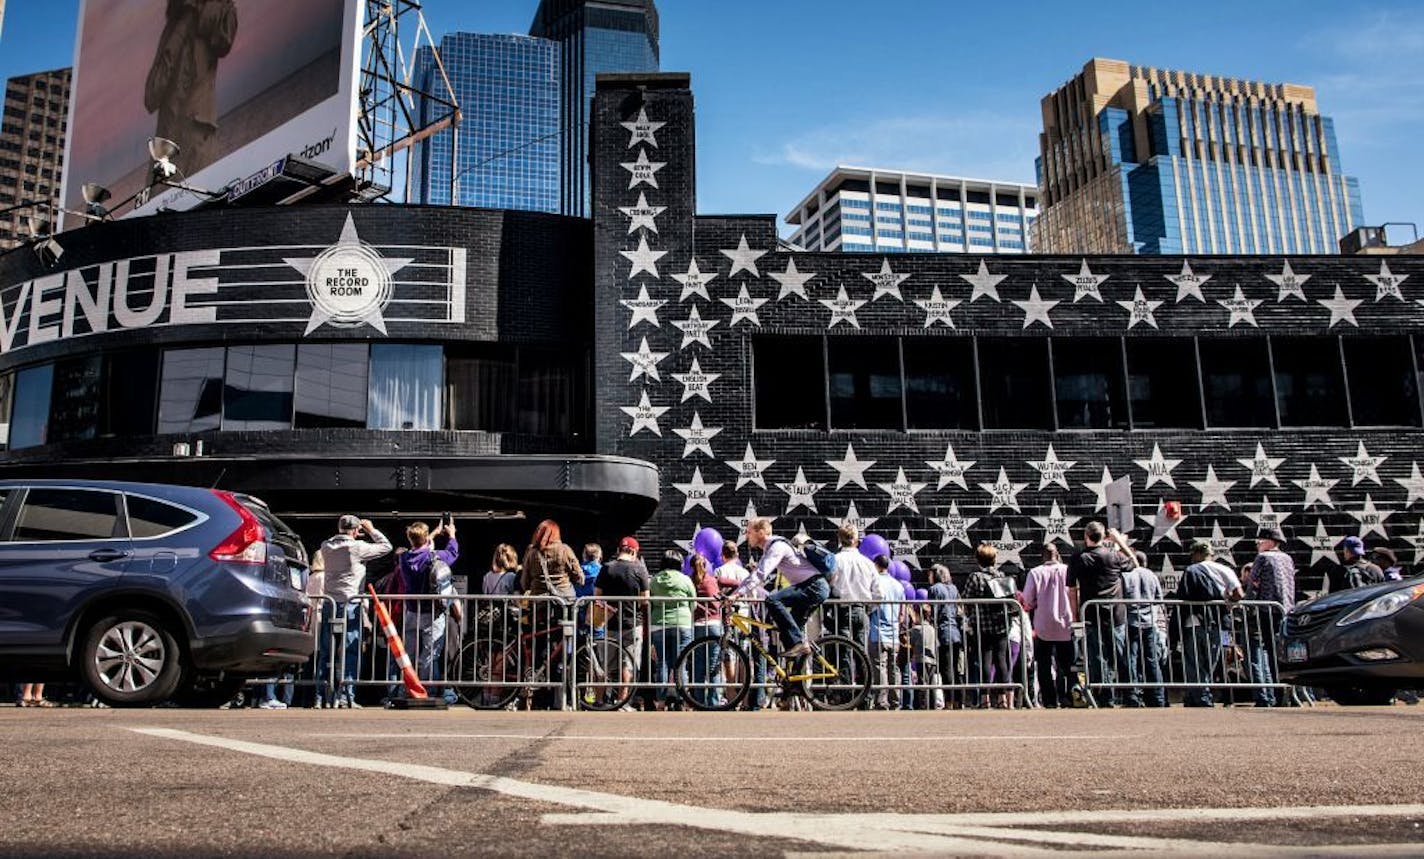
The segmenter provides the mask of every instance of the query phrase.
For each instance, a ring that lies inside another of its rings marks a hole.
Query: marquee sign
[[[294,335],[308,336],[324,326],[351,329],[369,328],[386,337],[392,324],[463,324],[465,320],[467,249],[450,247],[369,245],[362,241],[349,213],[342,233],[333,246],[281,245],[211,249],[135,257],[56,273],[0,289],[0,354],[50,342],[126,330],[195,325],[254,324],[295,327]]]

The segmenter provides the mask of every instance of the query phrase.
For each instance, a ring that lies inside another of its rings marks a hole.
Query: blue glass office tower
[[[558,213],[560,180],[559,44],[528,36],[455,33],[442,37],[438,52],[463,115],[458,131],[458,152],[452,181],[452,133],[447,130],[417,144],[411,162],[411,203],[450,204],[453,190],[458,205]],[[417,51],[414,81],[420,91],[448,97],[432,51],[427,46]],[[432,100],[420,99],[417,106],[422,124],[436,119],[445,108]]]
[[[1094,59],[1072,80],[1042,100],[1043,128],[1037,169],[1043,210],[1035,226],[1033,249],[1042,253],[1236,254],[1337,254],[1338,240],[1364,222],[1358,180],[1343,173],[1332,119],[1319,114],[1313,88],[1291,84],[1272,84],[1138,66],[1115,60]]]
[[[561,200],[559,209],[565,214],[590,217],[589,148],[589,123],[596,74],[608,72],[651,72],[660,70],[659,19],[654,0],[541,0],[530,31],[531,35],[556,41],[560,47]]]

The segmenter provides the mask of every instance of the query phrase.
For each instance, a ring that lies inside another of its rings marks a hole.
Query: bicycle
[[[461,700],[473,709],[494,710],[506,708],[520,696],[530,697],[548,678],[550,670],[564,656],[563,623],[556,621],[547,626],[522,632],[513,640],[504,643],[490,638],[476,639],[462,649],[457,680],[474,682],[479,685],[460,685],[455,689]],[[615,639],[587,639],[574,654],[573,695],[583,708],[600,711],[616,710],[626,705],[634,690],[624,682],[635,673],[635,663],[629,650]],[[559,637],[540,665],[536,645],[555,636]]]
[[[720,636],[707,635],[696,638],[679,653],[675,665],[676,688],[682,700],[693,709],[708,711],[734,710],[748,695],[752,680],[752,653],[769,665],[785,696],[798,695],[808,701],[814,709],[839,711],[855,709],[864,701],[870,690],[872,673],[869,656],[861,645],[849,638],[837,635],[825,636],[809,642],[811,653],[786,666],[760,642],[756,630],[775,629],[774,624],[728,610],[728,600],[721,604],[724,631]],[[693,680],[698,666],[708,666],[713,676],[704,681]],[[724,664],[729,658],[734,664],[729,672]]]

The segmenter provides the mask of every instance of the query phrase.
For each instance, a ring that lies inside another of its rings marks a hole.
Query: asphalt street
[[[995,856],[1039,855],[1060,851],[1182,855],[1424,855],[1424,708],[1345,709],[1322,705],[1310,710],[1224,710],[877,713],[616,713],[610,714],[346,711],[0,710],[0,736],[8,753],[5,786],[0,792],[0,855],[184,856],[665,855],[781,855],[895,852]]]

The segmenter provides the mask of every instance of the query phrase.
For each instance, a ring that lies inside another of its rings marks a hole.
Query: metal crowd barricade
[[[1102,698],[1131,705],[1162,706],[1170,705],[1169,690],[1181,690],[1186,706],[1209,706],[1216,702],[1214,695],[1221,694],[1226,703],[1235,703],[1240,692],[1249,691],[1254,702],[1280,704],[1299,700],[1294,687],[1279,681],[1276,641],[1287,611],[1282,604],[1270,601],[1221,601],[1199,602],[1169,599],[1150,601],[1120,599],[1087,601],[1079,608],[1084,628],[1079,651],[1086,682],[1084,689],[1089,704],[1096,707]]]
[[[711,622],[720,619],[720,601],[709,597],[690,598],[673,596],[592,596],[576,599],[572,613],[575,620],[575,657],[571,675],[577,709],[604,709],[607,702],[626,700],[633,709],[653,709],[659,705],[681,706],[674,673],[680,652],[699,636],[720,633],[720,627]],[[661,614],[664,607],[686,608],[694,621],[689,626],[654,624],[655,615]],[[683,678],[696,683],[698,678]]]
[[[291,694],[279,693],[280,697],[297,704],[306,704],[307,701],[297,699],[298,690],[306,690],[313,700],[320,700],[324,689],[329,691],[332,677],[329,660],[323,660],[323,645],[331,646],[331,631],[333,624],[328,618],[334,615],[335,602],[331,597],[307,595],[310,614],[307,629],[313,636],[315,645],[312,657],[307,662],[272,676],[250,679],[244,685],[248,690],[269,684],[282,689]],[[331,700],[328,691],[324,700]]]

